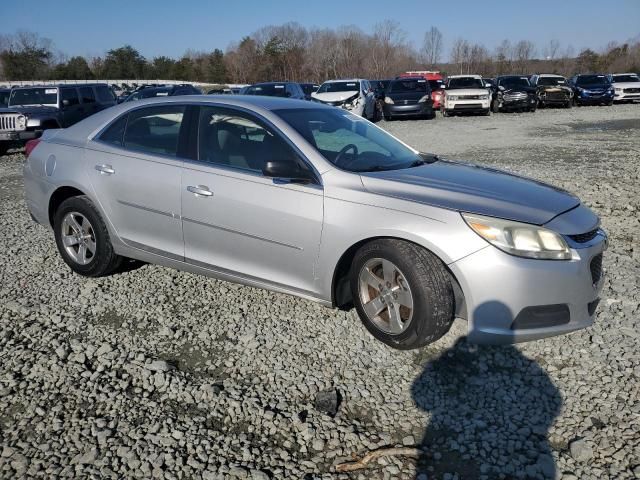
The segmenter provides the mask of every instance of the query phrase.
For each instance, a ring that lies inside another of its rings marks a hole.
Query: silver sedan
[[[409,349],[432,343],[448,331],[455,316],[468,319],[470,340],[487,343],[506,343],[538,339],[586,327],[592,324],[603,280],[602,256],[607,240],[596,215],[569,192],[511,174],[418,152],[368,121],[338,108],[296,100],[265,97],[187,96],[128,103],[113,107],[64,130],[49,130],[28,145],[24,175],[27,205],[35,221],[52,228],[60,255],[73,271],[85,276],[102,276],[116,271],[125,257],[295,295],[341,309],[355,308],[365,327],[377,338],[394,348]]]

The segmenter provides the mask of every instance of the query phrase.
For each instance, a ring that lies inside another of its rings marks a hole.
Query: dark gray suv
[[[4,154],[11,146],[20,145],[30,139],[37,138],[47,129],[68,127],[97,112],[116,104],[116,98],[111,89],[105,84],[61,84],[57,85],[33,86],[13,88],[8,97],[7,107],[0,109],[0,155]]]

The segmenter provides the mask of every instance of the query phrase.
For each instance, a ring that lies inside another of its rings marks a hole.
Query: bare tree
[[[450,60],[451,63],[455,64],[460,74],[464,73],[468,67],[470,56],[470,50],[471,50],[469,42],[466,40],[461,38],[457,38],[454,42],[451,49]]]
[[[534,44],[530,41],[525,40],[521,40],[515,45],[514,50],[514,55],[516,62],[516,66],[519,73],[526,73],[528,68],[529,62],[533,57],[535,52],[535,48]]]
[[[433,26],[425,33],[424,38],[422,52],[425,61],[430,67],[434,67],[440,61],[443,45],[443,36],[439,29]]]
[[[560,42],[556,39],[551,39],[545,47],[544,46],[543,54],[546,60],[555,60],[559,52],[560,46]]]
[[[400,23],[390,20],[386,20],[375,25],[370,50],[373,68],[372,74],[376,78],[383,78],[392,74],[394,57],[397,53],[404,45],[406,34],[400,27]]]

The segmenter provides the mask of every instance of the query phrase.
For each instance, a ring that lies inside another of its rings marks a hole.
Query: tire
[[[530,112],[536,112],[537,108],[537,106],[535,105],[531,107],[527,110]]]
[[[486,109],[488,110],[483,111],[483,115],[486,116],[490,116],[491,114],[491,109]]]
[[[494,113],[498,113],[499,111],[499,101],[497,100],[493,100],[491,106],[491,111]]]
[[[384,120],[386,121],[390,121],[388,122],[392,121],[393,117],[390,115],[384,115]]]
[[[1,156],[5,155],[8,151],[9,147],[9,144],[1,143],[0,144],[0,156]]]
[[[393,239],[381,239],[367,243],[357,251],[352,264],[350,275],[351,290],[357,314],[367,330],[377,339],[396,349],[405,350],[418,348],[434,342],[448,332],[454,319],[454,296],[450,278],[443,264],[435,255],[423,248],[410,242]],[[397,307],[393,308],[399,321],[394,324],[391,320],[385,301]],[[381,309],[375,309],[373,319],[366,310],[383,305]],[[400,302],[402,297],[405,302],[412,304],[413,309]],[[386,272],[391,281],[385,284]],[[378,281],[378,286],[372,287]]]
[[[614,103],[612,99],[611,101],[607,102],[607,104],[605,105],[609,106],[613,106]]]
[[[443,117],[449,117],[450,115],[450,114],[446,109],[442,108],[441,112]]]
[[[569,109],[572,108],[573,104],[574,103],[570,100],[565,104],[565,108]]]
[[[59,252],[66,264],[76,273],[83,276],[92,277],[106,276],[118,269],[122,262],[123,258],[114,253],[107,228],[96,207],[88,197],[83,195],[66,199],[55,212],[53,225],[56,244]],[[78,240],[77,234],[81,233],[85,236],[84,249],[85,253],[83,256],[81,248],[83,242]],[[77,242],[73,245],[65,246],[63,236]],[[86,261],[82,264],[78,258],[82,258]],[[72,226],[74,219],[76,227]],[[93,253],[91,250],[93,244]]]

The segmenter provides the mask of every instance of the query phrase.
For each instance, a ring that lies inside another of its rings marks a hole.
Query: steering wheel
[[[354,144],[348,144],[342,148],[335,158],[334,162],[336,166],[341,166],[345,168],[352,164],[357,158],[358,154],[358,147]],[[353,150],[352,158],[343,165],[340,165],[342,158],[349,150]]]

